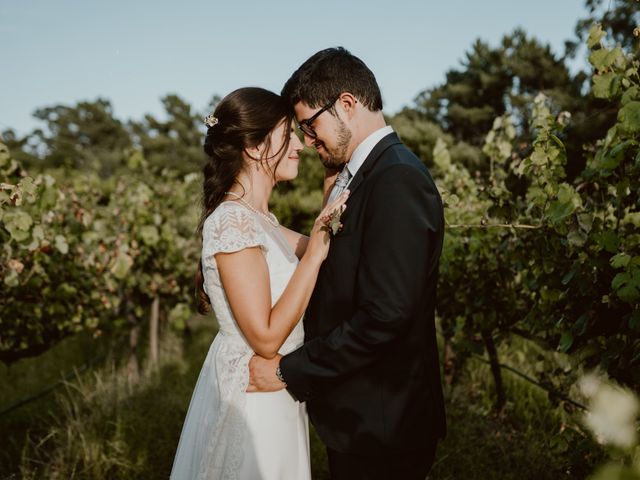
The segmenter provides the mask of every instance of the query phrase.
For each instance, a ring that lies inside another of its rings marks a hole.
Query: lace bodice
[[[234,318],[225,292],[222,286],[214,255],[220,252],[230,253],[251,247],[260,247],[265,257],[268,266],[273,306],[286,287],[298,263],[297,258],[284,237],[279,230],[257,214],[235,201],[227,201],[221,203],[204,222],[203,234],[202,262],[204,277],[204,288],[211,301],[212,307],[220,328],[220,333],[231,340],[241,340],[246,343],[242,334]],[[304,336],[302,322],[299,322],[281,349],[281,353],[287,353],[302,344]]]

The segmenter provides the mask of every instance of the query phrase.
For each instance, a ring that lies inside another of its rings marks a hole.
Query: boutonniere
[[[341,216],[345,208],[339,207],[341,208],[337,208],[330,213],[325,221],[325,228],[331,236],[337,235],[336,234],[343,229],[343,225],[340,221]]]

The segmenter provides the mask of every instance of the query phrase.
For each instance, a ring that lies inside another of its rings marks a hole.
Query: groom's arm
[[[428,262],[433,254],[439,231],[443,228],[442,205],[435,187],[423,172],[409,165],[394,165],[379,176],[371,191],[366,213],[364,237],[357,276],[357,310],[351,318],[323,337],[313,339],[280,360],[280,370],[289,390],[298,401],[311,400],[321,389],[320,384],[355,372],[376,360],[392,342],[406,331],[423,294],[429,268]]]

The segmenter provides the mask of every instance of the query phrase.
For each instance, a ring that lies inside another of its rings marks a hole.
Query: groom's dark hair
[[[281,94],[290,105],[294,106],[301,101],[313,108],[324,106],[333,100],[342,92],[350,92],[367,108],[371,111],[379,111],[383,108],[380,90],[373,73],[361,60],[342,47],[336,47],[319,51],[302,64],[292,75],[283,87]]]

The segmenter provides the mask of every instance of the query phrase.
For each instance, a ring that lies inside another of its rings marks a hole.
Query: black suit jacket
[[[305,345],[281,359],[280,366],[289,391],[298,401],[306,401],[309,415],[321,438],[329,448],[343,452],[373,453],[390,449],[415,450],[424,447],[426,439],[444,438],[446,427],[434,321],[439,258],[443,243],[444,222],[442,201],[430,174],[421,161],[402,144],[396,133],[384,137],[374,148],[354,177],[349,187],[351,193],[341,220],[345,227],[332,240],[330,251],[320,270],[317,283],[304,318]]]

